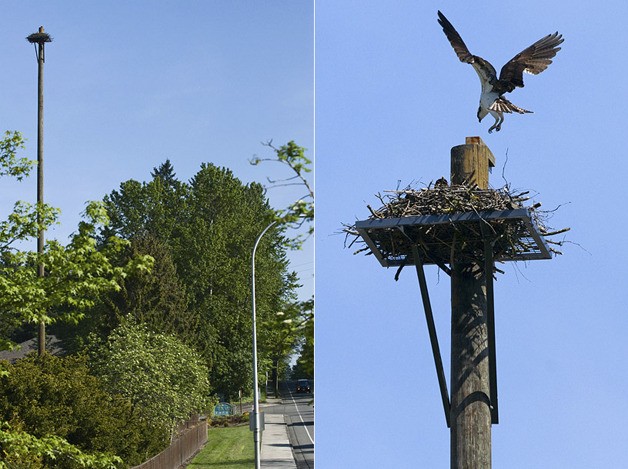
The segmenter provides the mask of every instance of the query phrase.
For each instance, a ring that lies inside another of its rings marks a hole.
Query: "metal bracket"
[[[485,270],[486,288],[487,314],[488,357],[489,363],[489,397],[491,409],[491,424],[499,424],[498,405],[497,380],[496,355],[495,332],[493,275],[494,267],[493,250],[491,242],[489,238],[485,236],[484,243]]]
[[[491,416],[491,424],[499,424],[497,380],[496,353],[494,307],[493,272],[494,261],[490,239],[485,238],[485,267],[487,310],[487,324],[489,372],[489,396]],[[427,284],[424,271],[424,265],[417,245],[413,243],[412,250],[413,258],[417,273],[428,330],[439,386],[447,427],[450,428],[450,417],[451,407],[446,379],[431,306]]]
[[[485,279],[486,283],[488,358],[489,376],[489,395],[491,418],[491,424],[499,424],[497,380],[495,331],[493,277],[494,267],[493,246],[489,235],[481,224],[481,231],[484,238]],[[450,422],[451,406],[437,334],[424,269],[424,262],[418,247],[420,241],[412,240],[405,231],[403,226],[397,227],[406,238],[412,241],[412,259],[416,269],[428,330],[439,386],[447,427],[450,428]]]
[[[451,407],[443,365],[439,346],[437,336],[426,280],[423,267],[423,263],[416,244],[412,244],[412,251],[418,278],[428,329],[439,385],[443,407],[448,429],[450,426],[450,417]]]

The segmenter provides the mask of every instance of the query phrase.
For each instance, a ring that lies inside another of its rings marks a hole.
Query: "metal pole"
[[[26,38],[29,42],[35,44],[37,56],[38,68],[38,120],[37,143],[37,204],[40,211],[44,203],[44,92],[44,78],[45,42],[51,42],[51,38],[44,30],[43,26],[40,26],[38,32],[30,35]],[[42,222],[41,213],[38,211],[37,221],[39,228],[38,234],[37,249],[38,256],[42,255],[44,251],[45,237],[45,231]],[[39,324],[38,339],[38,352],[41,357],[45,352],[45,347],[46,333],[45,322],[41,321]],[[43,262],[40,261],[38,265],[38,277],[43,278],[45,274]]]
[[[256,311],[255,282],[255,255],[257,247],[262,237],[272,226],[276,224],[276,221],[272,221],[261,233],[257,238],[254,245],[252,253],[252,284],[251,288],[252,302],[252,338],[253,360],[254,399],[254,428],[253,428],[255,452],[255,469],[260,469],[261,465],[260,437],[261,433],[260,425],[259,402],[258,376],[257,355]]]

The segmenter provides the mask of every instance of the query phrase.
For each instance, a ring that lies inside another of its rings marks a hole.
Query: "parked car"
[[[299,393],[311,393],[311,390],[309,382],[307,379],[301,379],[297,380],[296,392]]]

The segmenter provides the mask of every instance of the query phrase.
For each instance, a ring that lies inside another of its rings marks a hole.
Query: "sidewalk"
[[[296,469],[296,464],[293,455],[291,445],[288,438],[287,430],[283,415],[279,414],[264,413],[265,429],[262,433],[261,456],[261,467],[271,469]],[[280,399],[268,399],[268,403],[262,407],[268,407],[276,403],[280,403]]]

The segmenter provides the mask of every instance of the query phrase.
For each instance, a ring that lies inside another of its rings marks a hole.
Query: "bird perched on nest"
[[[564,40],[558,32],[546,36],[525,49],[514,57],[502,67],[498,79],[495,68],[483,58],[471,54],[458,32],[442,13],[438,10],[438,21],[461,62],[471,64],[480,78],[482,89],[477,115],[479,122],[490,113],[495,119],[495,123],[489,128],[489,133],[500,130],[504,119],[503,113],[509,113],[516,112],[521,114],[533,112],[518,107],[503,97],[504,93],[511,92],[517,87],[523,87],[523,72],[536,75],[542,72],[552,63],[552,59],[561,48],[559,46]]]
[[[435,182],[434,187],[437,188],[441,188],[448,187],[448,182],[446,178],[445,177],[441,177]]]

